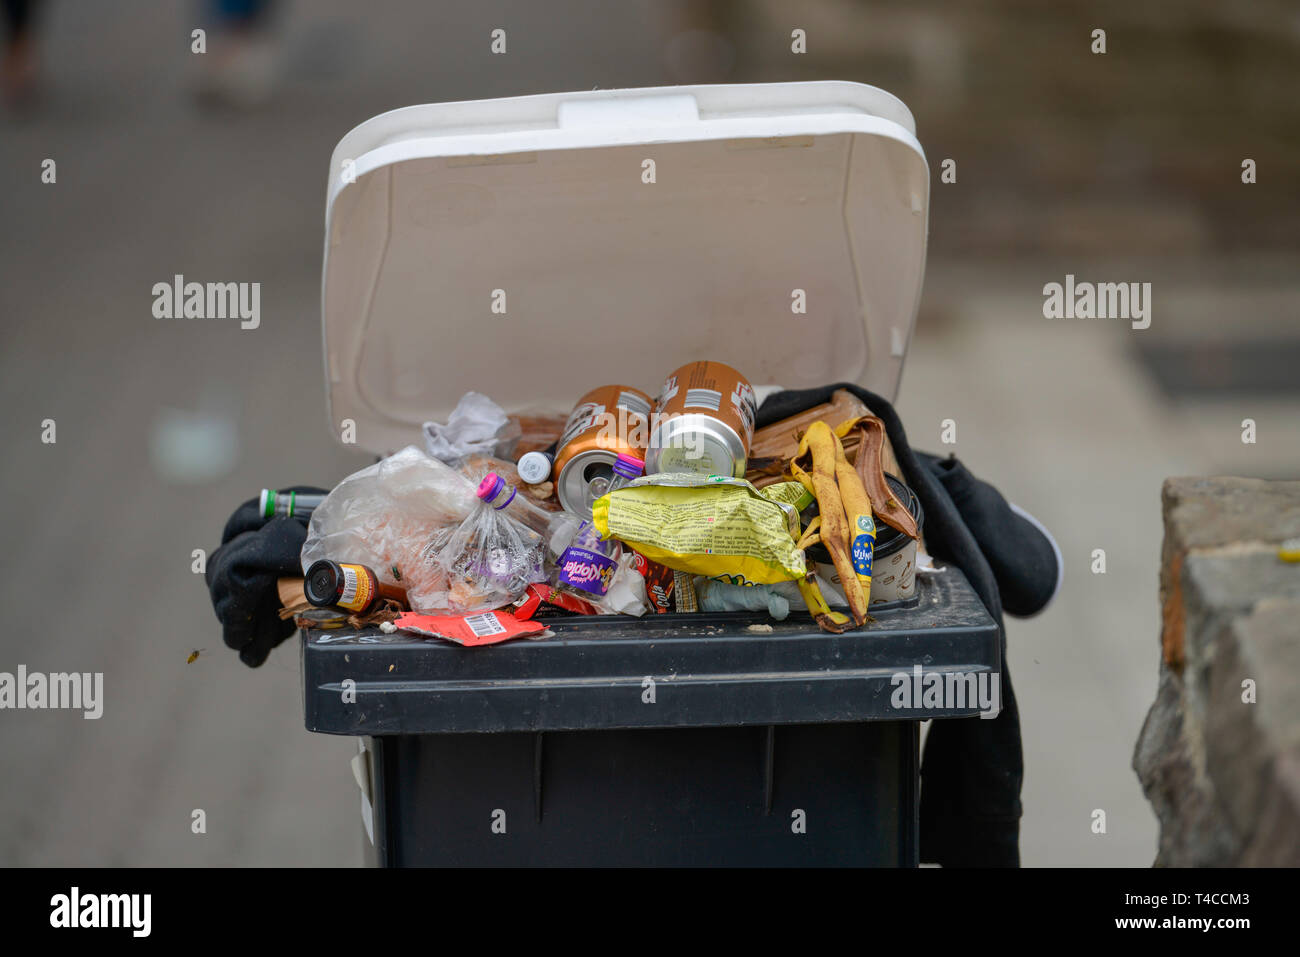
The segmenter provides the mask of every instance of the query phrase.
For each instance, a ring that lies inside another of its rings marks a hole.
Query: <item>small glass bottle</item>
[[[362,616],[376,609],[384,599],[391,599],[406,605],[407,599],[406,589],[381,582],[374,571],[363,565],[336,562],[322,559],[312,564],[305,575],[304,595],[311,604],[318,607],[339,608]]]
[[[326,496],[320,493],[300,493],[292,491],[282,491],[271,489],[262,489],[259,501],[259,513],[263,518],[270,519],[278,516],[297,517],[304,519],[309,519],[314,509],[320,505]]]

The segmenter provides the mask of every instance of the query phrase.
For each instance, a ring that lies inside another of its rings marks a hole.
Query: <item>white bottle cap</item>
[[[545,453],[538,451],[533,451],[527,453],[520,458],[517,464],[517,471],[521,481],[531,485],[543,482],[550,476],[552,461]]]

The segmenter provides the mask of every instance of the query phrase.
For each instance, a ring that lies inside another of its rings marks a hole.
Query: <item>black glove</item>
[[[973,535],[994,574],[1006,613],[1022,617],[1036,614],[1048,604],[1056,592],[1061,570],[1057,546],[1043,528],[1013,508],[994,487],[974,477],[960,461],[952,456],[943,459],[924,453],[917,455],[944,487]]]
[[[225,644],[239,652],[240,658],[249,667],[261,666],[273,648],[294,632],[293,621],[278,618],[280,603],[276,583],[279,577],[302,576],[300,555],[307,533],[306,520],[295,517],[276,517],[267,521],[259,512],[259,499],[250,499],[238,508],[227,522],[222,537],[222,544],[208,559],[205,576],[215,613],[222,625]],[[307,486],[295,486],[285,491],[322,494],[329,490]]]

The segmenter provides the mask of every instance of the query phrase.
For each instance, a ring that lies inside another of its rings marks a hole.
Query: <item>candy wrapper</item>
[[[438,616],[406,613],[395,619],[396,628],[426,637],[442,638],[466,646],[494,644],[517,637],[538,639],[553,634],[543,625],[535,622],[521,620],[508,613],[492,611],[478,614]]]

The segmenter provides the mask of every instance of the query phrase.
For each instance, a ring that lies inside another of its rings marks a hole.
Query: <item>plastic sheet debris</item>
[[[446,423],[426,422],[423,427],[426,449],[431,456],[451,465],[459,464],[460,460],[473,453],[480,453],[510,458],[521,435],[521,427],[517,419],[512,420],[505,411],[486,395],[472,391],[464,394]]]

